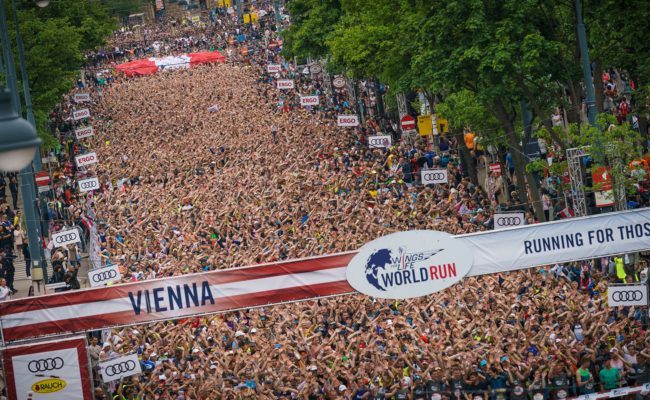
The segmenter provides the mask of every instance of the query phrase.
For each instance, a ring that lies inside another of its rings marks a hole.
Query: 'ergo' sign
[[[318,105],[319,103],[319,97],[317,96],[301,96],[300,98],[300,102],[301,106],[309,106]]]
[[[277,64],[268,64],[267,67],[267,72],[270,73],[277,73],[281,71],[281,65]]]
[[[90,126],[86,126],[88,127],[83,127],[75,130],[75,135],[78,140],[88,137],[89,137],[94,135],[94,131],[92,127]]]
[[[90,117],[90,111],[87,109],[81,109],[79,110],[73,111],[73,118],[75,121]]]
[[[338,126],[349,127],[355,127],[359,125],[359,119],[357,115],[338,115],[337,120],[337,124]]]
[[[293,89],[294,87],[294,81],[292,80],[278,80],[277,83],[277,88],[283,90]]]
[[[76,156],[75,160],[77,167],[81,167],[93,164],[98,162],[98,160],[97,156],[95,152],[85,154]]]

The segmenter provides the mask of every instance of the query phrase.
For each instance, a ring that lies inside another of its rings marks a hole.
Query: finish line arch
[[[219,313],[236,310],[359,293],[347,282],[346,271],[357,251],[181,276],[14,300],[0,303],[0,320],[3,343],[30,340],[46,336],[58,336],[104,329]],[[473,252],[473,262],[465,277],[518,270],[544,265],[650,250],[650,209],[618,212],[493,231],[454,236],[464,250]]]

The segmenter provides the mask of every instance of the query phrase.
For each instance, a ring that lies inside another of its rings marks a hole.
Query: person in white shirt
[[[7,285],[6,279],[2,278],[4,279],[0,279],[0,301],[10,300],[11,296],[11,291]]]

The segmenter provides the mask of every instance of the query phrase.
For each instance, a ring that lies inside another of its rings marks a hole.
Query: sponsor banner
[[[431,170],[421,170],[421,180],[423,185],[435,184],[448,183],[448,171],[445,169],[435,169]]]
[[[319,97],[317,96],[301,96],[300,99],[300,104],[303,106],[311,106],[318,105],[319,103]]]
[[[648,306],[648,289],[646,284],[623,284],[621,285],[609,285],[607,290],[608,306],[612,307],[627,306]]]
[[[312,64],[309,68],[311,73],[313,74],[317,74],[321,73],[323,69],[321,65],[314,63],[316,64]]]
[[[78,93],[74,94],[74,100],[76,103],[89,102],[90,100],[90,94],[88,93]]]
[[[375,136],[369,136],[368,139],[368,143],[370,148],[389,148],[392,144],[392,136],[390,135],[377,135]]]
[[[79,110],[73,111],[73,118],[75,121],[83,119],[91,117],[90,116],[90,111],[87,109],[81,109]]]
[[[525,213],[521,212],[522,213],[495,213],[493,218],[494,222],[494,230],[500,229],[522,226],[526,223],[525,217]]]
[[[0,316],[3,320],[2,329],[6,341],[24,340],[44,335],[96,330],[115,326],[139,324],[254,307],[351,293],[355,293],[346,280],[345,269],[354,252],[342,254],[240,268],[234,268],[162,279],[143,281],[34,297],[28,297],[11,301],[0,302]]]
[[[338,115],[337,120],[337,125],[343,127],[355,127],[359,125],[359,119],[357,115]]]
[[[94,190],[99,190],[100,186],[99,179],[96,177],[92,177],[90,178],[89,178],[78,181],[79,187],[80,192],[83,193]]]
[[[73,228],[68,230],[62,231],[52,234],[52,242],[56,248],[64,246],[69,244],[76,243],[80,243],[80,235],[77,229]]]
[[[346,82],[345,78],[341,77],[337,77],[333,79],[332,83],[335,88],[340,89],[346,86]]]
[[[110,283],[118,282],[122,279],[121,274],[117,265],[111,265],[106,267],[92,270],[89,270],[88,274],[88,278],[91,287],[97,287],[104,286]]]
[[[90,376],[85,337],[76,337],[74,338],[23,346],[9,347],[3,350],[3,365],[6,371],[8,398],[22,400],[43,400],[50,399],[91,400]]]
[[[641,209],[582,217],[531,225],[520,226],[516,228],[471,234],[460,235],[467,248],[474,253],[474,265],[469,275],[480,275],[515,270],[537,266],[642,251],[650,249],[650,208]]]
[[[294,82],[293,80],[289,80],[286,79],[282,80],[278,80],[277,83],[277,88],[281,90],[285,90],[294,89]]]
[[[98,162],[98,160],[97,156],[95,152],[86,153],[86,154],[75,156],[75,160],[77,167],[82,167],[93,164]]]
[[[87,126],[75,130],[75,135],[78,141],[79,140],[85,138],[90,137],[94,135],[94,131],[92,126]]]
[[[347,267],[356,252],[340,254],[240,268],[225,269],[204,273],[33,297],[0,302],[0,316],[3,320],[2,333],[6,341],[25,340],[39,336],[96,330],[111,327],[153,322],[310,299],[356,293],[346,277]],[[544,265],[626,253],[650,250],[650,209],[640,209],[484,232],[454,236],[457,246],[444,233],[432,232],[426,247],[418,241],[420,236],[428,238],[429,232],[420,233],[413,243],[401,249],[388,246],[375,249],[390,249],[390,259],[376,270],[382,290],[372,286],[362,274],[356,279],[385,297],[394,293],[402,295],[401,289],[386,289],[410,283],[419,293],[435,291],[423,280],[435,281],[436,290],[447,287],[462,277],[504,272]],[[403,258],[402,265],[416,271],[383,276],[385,272],[398,270],[393,263],[398,256]],[[356,265],[367,266],[369,275],[374,273],[369,254],[365,260],[355,261]],[[464,271],[470,256],[473,260],[468,273]],[[426,254],[441,249],[435,256]],[[428,259],[421,264],[419,257]]]
[[[351,286],[362,293],[374,297],[393,299],[401,299],[425,296],[444,289],[461,280],[469,271],[472,266],[473,258],[471,253],[464,251],[463,243],[447,233],[419,230],[391,234],[372,241],[363,246],[347,267],[346,276]]]
[[[280,64],[268,64],[267,67],[267,72],[270,73],[276,73],[281,72],[282,68]]]
[[[493,163],[489,164],[489,171],[498,174],[500,177],[501,173],[501,165],[498,163]]]
[[[141,373],[141,366],[137,354],[132,354],[126,356],[115,358],[109,361],[99,363],[99,368],[103,383],[106,383]]]

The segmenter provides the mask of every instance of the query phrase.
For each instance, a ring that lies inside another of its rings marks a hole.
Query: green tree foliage
[[[341,6],[339,0],[293,0],[288,5],[292,23],[287,30],[283,31],[284,45],[284,53],[288,58],[296,57],[304,60],[309,57],[318,58],[326,56],[329,51],[326,44],[327,39],[331,34],[341,15]]]
[[[17,3],[21,35],[24,44],[26,65],[35,117],[39,134],[49,143],[46,127],[48,115],[64,94],[70,90],[79,75],[84,58],[84,53],[101,45],[116,26],[116,21],[99,1],[58,0],[50,2],[49,6],[41,9],[34,6],[33,1],[23,0]],[[14,47],[14,56],[16,64],[16,70],[20,72],[15,36],[15,26],[12,13],[8,13],[8,26]],[[5,0],[5,10],[11,10],[11,1]]]

